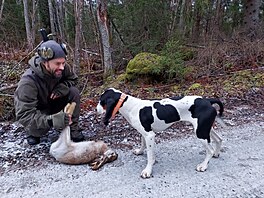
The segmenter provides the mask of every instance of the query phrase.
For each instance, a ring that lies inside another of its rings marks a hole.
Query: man
[[[27,133],[27,140],[28,144],[33,145],[40,143],[40,138],[44,135],[53,127],[57,130],[62,130],[65,126],[69,125],[69,117],[63,110],[67,103],[76,102],[76,107],[71,118],[72,122],[70,126],[71,130],[71,137],[73,141],[78,142],[84,140],[82,133],[78,131],[78,123],[80,111],[80,97],[79,90],[75,87],[77,79],[77,75],[72,70],[69,65],[66,64],[66,57],[67,53],[64,45],[60,44],[53,40],[49,40],[42,43],[38,49],[37,55],[36,55],[29,60],[30,68],[23,74],[18,84],[18,86],[15,92],[15,105],[16,119],[24,126]]]

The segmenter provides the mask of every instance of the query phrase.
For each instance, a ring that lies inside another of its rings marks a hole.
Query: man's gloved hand
[[[51,120],[52,122],[52,126],[57,130],[61,130],[65,128],[65,127],[69,125],[70,119],[69,115],[62,111],[61,111],[57,113],[52,115],[49,115],[48,120]]]
[[[62,83],[59,84],[54,88],[50,97],[52,99],[54,99],[66,96],[69,92],[69,87]]]

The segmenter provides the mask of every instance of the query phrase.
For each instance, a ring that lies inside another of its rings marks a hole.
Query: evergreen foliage
[[[189,50],[184,50],[183,46],[180,43],[180,41],[176,41],[172,40],[167,42],[163,50],[162,51],[162,57],[161,62],[160,62],[163,67],[163,71],[165,78],[169,79],[170,80],[173,78],[177,78],[178,81],[184,80],[183,79],[188,72],[188,70],[184,65],[184,60],[187,60],[192,58],[193,57],[193,53]]]
[[[112,4],[109,9],[109,13],[111,18],[116,25],[123,39],[126,43],[128,48],[132,51],[133,55],[143,51],[147,51],[152,53],[157,52],[164,43],[168,35],[168,27],[170,23],[169,16],[169,6],[168,1],[152,0],[138,0],[132,1],[126,0],[119,4]]]
[[[23,10],[23,4],[22,2],[18,3],[17,2],[16,0],[7,0],[5,4],[3,12],[3,18],[0,24],[0,39],[1,43],[0,45],[5,45],[10,47],[17,44],[22,45],[26,40],[26,35],[24,19]]]
[[[43,1],[43,0],[38,2],[38,6],[39,14],[40,24],[42,24],[42,28],[45,28],[49,34],[50,32],[50,27],[49,12],[48,1]]]
[[[136,79],[138,75],[145,75],[148,73],[157,79],[164,79],[168,81],[175,79],[180,80],[184,79],[190,68],[185,68],[185,62],[193,58],[195,54],[187,48],[183,47],[186,43],[203,48],[221,42],[225,41],[234,36],[233,32],[237,31],[239,35],[249,35],[246,33],[240,34],[243,28],[243,21],[247,9],[246,4],[247,1],[239,0],[215,1],[205,0],[188,1],[160,0],[109,0],[107,6],[107,13],[111,23],[107,21],[105,25],[109,27],[109,41],[114,62],[112,67],[117,71],[126,68],[126,64],[131,60],[127,70],[130,77],[134,71]],[[3,13],[0,22],[0,50],[9,48],[11,52],[15,48],[25,51],[27,44],[23,4],[23,0],[9,0],[5,1]],[[89,53],[81,53],[81,60],[87,59],[88,55],[95,55],[97,59],[102,59],[96,62],[101,65],[103,56],[100,42],[98,26],[96,18],[97,6],[97,1],[84,1],[81,36],[80,52],[84,48],[88,48]],[[63,32],[67,43],[72,51],[74,51],[76,33],[74,3],[79,1],[74,1],[64,0],[62,4],[63,20],[64,28]],[[33,2],[37,3],[37,10],[35,10],[36,20],[34,25],[31,20],[32,31],[36,31],[41,28],[45,28],[50,34],[50,24],[48,0],[38,1],[28,0],[29,14],[32,21],[33,7]],[[263,21],[263,10],[264,2],[260,0],[252,1],[253,5],[260,5],[261,11],[257,15]],[[141,69],[137,71],[130,68],[133,63],[133,58],[138,59]],[[217,64],[216,60],[211,59],[208,55],[204,65]],[[254,32],[250,35],[261,35],[263,23],[259,22],[257,27],[260,34]],[[58,26],[58,13],[55,13],[54,21]],[[54,8],[58,8],[58,1],[52,0]],[[39,36],[36,36],[36,43],[40,42]],[[94,64],[90,64],[89,69],[93,67]],[[148,62],[150,58],[155,62]],[[223,58],[219,55],[219,59]],[[57,11],[60,9],[53,9]]]

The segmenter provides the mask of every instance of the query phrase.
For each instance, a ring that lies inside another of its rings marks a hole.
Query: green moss
[[[145,53],[140,53],[137,55],[131,60],[129,62],[126,69],[126,72],[128,79],[134,78],[139,76],[140,75],[147,75],[155,73],[159,73],[157,72],[157,68],[160,68],[160,61],[161,57],[160,56],[155,54],[149,53],[143,52]]]
[[[260,87],[264,87],[264,73],[257,73],[257,74],[253,76],[253,79],[255,86]]]
[[[137,55],[131,60],[129,62],[126,69],[126,74],[125,78],[129,81],[144,81],[145,83],[150,82],[168,82],[172,80],[173,79],[177,78],[178,81],[181,81],[188,72],[189,70],[183,66],[183,61],[179,56],[173,57],[169,56],[167,57],[164,53],[162,56],[155,54],[144,52]]]
[[[126,74],[119,74],[121,75],[117,76],[116,80],[119,82],[125,82],[126,80]]]
[[[236,72],[234,75],[227,79],[223,82],[223,89],[227,92],[235,93],[238,89],[241,90],[247,90],[253,87],[255,87],[259,88],[264,86],[264,73],[256,73],[252,71],[248,70],[246,70],[244,71]]]
[[[189,90],[201,89],[202,87],[202,85],[198,83],[196,83],[192,84],[189,88]]]
[[[175,85],[171,87],[170,90],[177,93],[178,92],[180,91],[181,87],[179,85]]]
[[[184,95],[204,95],[205,93],[205,87],[199,83],[196,83],[192,84],[186,91],[185,89]]]

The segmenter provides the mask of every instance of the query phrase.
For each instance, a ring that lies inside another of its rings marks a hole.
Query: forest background
[[[264,1],[260,0],[96,0],[0,0],[0,11],[0,104],[1,108],[0,117],[2,121],[14,119],[13,93],[20,76],[27,67],[27,61],[35,52],[42,40],[39,29],[45,28],[52,38],[67,45],[69,53],[68,61],[80,77],[79,85],[82,95],[82,111],[93,108],[104,88],[112,86],[139,97],[146,98],[188,94],[196,94],[220,98],[228,105],[236,105],[247,104],[252,105],[256,108],[263,107],[264,95],[264,76],[263,72],[264,58],[264,36],[263,32],[264,12]]]

